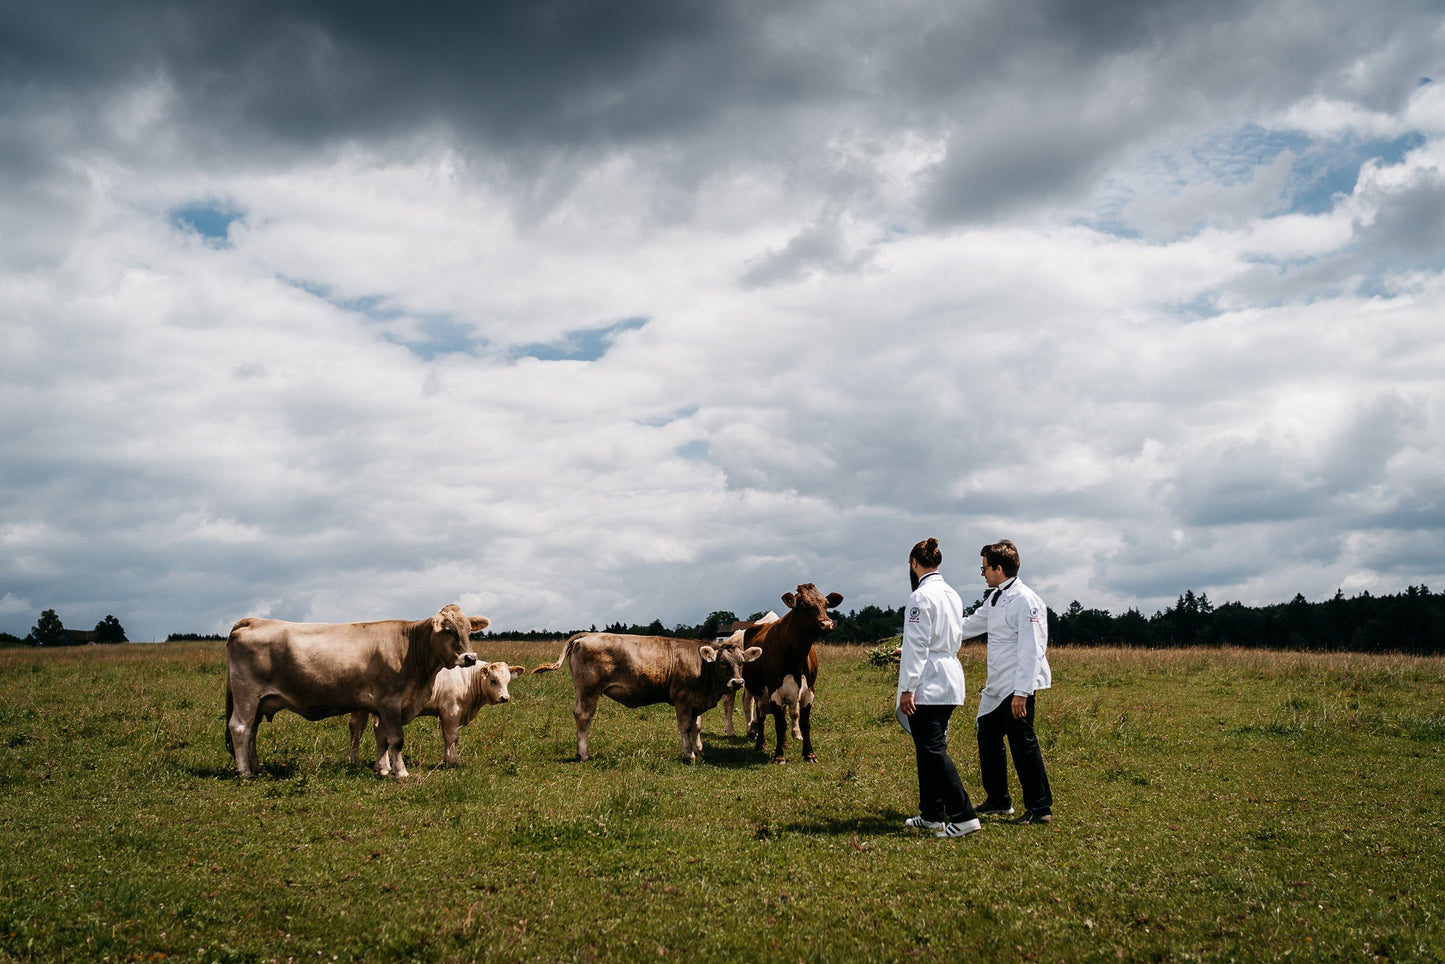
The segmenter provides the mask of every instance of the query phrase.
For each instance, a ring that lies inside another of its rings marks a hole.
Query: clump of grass
[[[870,665],[880,667],[897,666],[901,658],[900,649],[902,636],[898,636],[880,641],[865,651],[867,660]]]

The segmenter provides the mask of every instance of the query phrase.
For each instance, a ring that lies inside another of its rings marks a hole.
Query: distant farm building
[[[719,629],[718,634],[715,638],[716,643],[724,642],[735,633],[755,626],[772,622],[781,618],[775,613],[769,610],[766,614],[754,620],[742,620],[733,622],[727,627]]]

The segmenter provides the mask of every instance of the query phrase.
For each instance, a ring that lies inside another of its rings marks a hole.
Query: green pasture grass
[[[704,716],[704,762],[683,764],[670,707],[630,710],[604,699],[593,725],[591,763],[576,763],[571,683],[565,671],[515,680],[512,705],[486,708],[461,737],[462,766],[444,769],[438,723],[424,718],[408,726],[406,782],[349,766],[345,719],[311,723],[285,712],[260,729],[261,776],[241,783],[222,745],[224,647],[216,642],[0,652],[0,961],[693,960],[838,961],[1349,960],[1438,961],[1445,955],[1445,658],[1206,651],[1054,650],[1055,687],[1040,696],[1037,722],[1057,802],[1051,827],[995,823],[964,840],[942,841],[900,827],[918,809],[911,743],[892,718],[895,669],[871,664],[863,648],[823,649],[813,730],[820,763],[772,765],[743,738],[725,738],[719,709]],[[970,793],[980,797],[972,717],[984,672],[980,647],[963,652],[973,703],[954,719],[951,747]],[[532,666],[555,657],[557,645],[500,644],[482,655]]]

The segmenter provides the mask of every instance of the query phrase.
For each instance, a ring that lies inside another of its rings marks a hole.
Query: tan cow
[[[721,700],[725,721],[724,734],[729,737],[735,737],[734,718],[735,703],[740,699],[742,704],[742,709],[749,736],[753,735],[756,715],[755,702],[745,687],[736,694],[726,693]],[[780,618],[773,612],[768,613],[731,634],[727,641],[740,646],[744,645],[745,631],[747,625],[759,625],[776,621]],[[796,702],[788,702],[787,707],[794,737],[801,740],[801,731],[798,724],[798,710]]]
[[[745,649],[727,642],[717,647],[686,639],[584,632],[568,639],[556,663],[539,665],[533,672],[540,673],[560,668],[564,661],[569,664],[576,696],[574,713],[577,729],[578,760],[589,760],[588,741],[591,723],[601,694],[631,708],[662,703],[674,705],[684,761],[692,764],[701,753],[700,714],[717,704],[724,692],[735,692],[743,686],[742,667],[763,654],[757,647]]]
[[[431,694],[419,715],[439,717],[445,746],[444,761],[446,765],[457,765],[459,761],[458,741],[460,728],[473,721],[483,706],[508,703],[510,699],[509,684],[512,679],[525,673],[525,666],[512,666],[500,661],[441,670],[434,679]],[[352,765],[359,765],[359,744],[370,714],[364,710],[352,714],[350,720],[351,743],[350,758]],[[378,758],[382,752],[378,726]]]
[[[756,721],[748,727],[758,751],[764,748],[764,713],[772,713],[775,722],[776,740],[773,763],[785,763],[786,730],[784,720],[785,710],[791,703],[798,707],[798,724],[804,760],[815,763],[817,759],[811,740],[811,714],[819,663],[814,643],[835,626],[828,613],[845,599],[837,592],[825,596],[812,584],[798,585],[796,593],[784,593],[781,598],[790,610],[777,621],[751,627],[745,631],[745,644],[762,648],[763,658],[744,667],[743,673],[748,693],[758,704]]]
[[[226,742],[242,779],[250,779],[259,768],[255,748],[256,732],[263,715],[268,722],[279,710],[290,710],[310,720],[366,711],[377,715],[378,773],[408,776],[402,756],[403,726],[425,709],[436,676],[441,670],[477,662],[468,635],[490,624],[485,616],[468,617],[453,603],[431,617],[413,622],[400,620],[339,624],[297,623],[249,617],[236,622],[227,641]]]

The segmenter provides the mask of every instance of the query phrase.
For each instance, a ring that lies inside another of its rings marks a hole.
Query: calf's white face
[[[510,702],[509,684],[514,675],[520,675],[520,672],[514,673],[514,668],[504,661],[500,661],[487,664],[478,670],[481,679],[482,703],[487,705],[496,704],[504,704]],[[524,667],[515,667],[515,670],[524,671]]]

